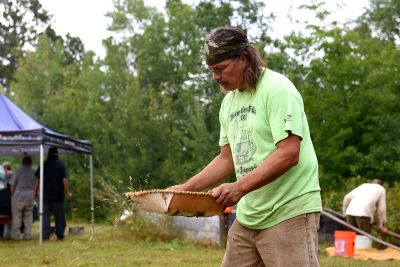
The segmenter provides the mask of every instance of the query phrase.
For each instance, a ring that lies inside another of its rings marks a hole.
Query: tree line
[[[75,137],[92,140],[94,147],[95,175],[112,184],[122,193],[131,188],[136,189],[164,188],[185,180],[205,166],[219,151],[218,145],[219,127],[218,116],[219,106],[223,96],[207,71],[203,58],[204,36],[215,27],[226,25],[238,26],[248,30],[252,41],[261,52],[269,67],[288,76],[302,94],[320,169],[320,180],[325,207],[341,201],[348,182],[380,178],[392,186],[397,182],[400,172],[400,142],[398,136],[400,129],[400,42],[400,2],[395,0],[371,0],[368,9],[359,17],[345,24],[328,22],[327,18],[330,13],[322,2],[301,6],[320,19],[317,23],[307,25],[308,34],[293,32],[282,39],[273,39],[270,34],[273,17],[264,3],[252,0],[220,1],[203,0],[189,6],[180,0],[167,0],[164,12],[145,5],[144,0],[128,0],[116,1],[113,8],[107,15],[113,20],[108,30],[116,35],[102,41],[107,54],[101,59],[92,51],[86,51],[80,39],[69,35],[63,39],[51,27],[49,14],[41,6],[38,0],[7,0],[0,3],[5,15],[1,22],[0,85],[11,99],[30,115],[50,128]],[[63,157],[69,167],[72,185],[76,192],[85,195],[88,190],[87,167],[80,155]],[[88,200],[77,198],[76,205],[84,212]],[[34,49],[25,49],[28,42]],[[25,21],[28,15],[34,21]]]

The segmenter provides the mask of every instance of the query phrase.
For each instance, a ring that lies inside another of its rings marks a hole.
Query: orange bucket
[[[352,231],[336,231],[334,232],[335,246],[335,255],[338,256],[354,256],[354,246],[355,242],[356,232]]]
[[[232,207],[226,207],[226,209],[224,211],[225,214],[229,214],[232,213]]]

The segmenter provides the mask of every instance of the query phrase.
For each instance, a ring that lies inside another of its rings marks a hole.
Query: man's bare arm
[[[246,175],[236,182],[223,184],[209,192],[217,199],[217,203],[221,203],[227,206],[234,206],[240,199],[242,197],[248,193],[272,182],[298,163],[300,150],[300,137],[289,133],[289,136],[276,144],[277,149],[262,162],[257,168]]]
[[[64,188],[69,199],[70,198],[72,197],[72,192],[70,192],[69,187],[69,183],[67,178],[63,178],[63,180]]]
[[[230,145],[226,145],[220,148],[220,154],[217,156],[201,171],[183,184],[173,186],[168,189],[187,191],[201,191],[221,181],[229,176],[234,170],[234,167]]]

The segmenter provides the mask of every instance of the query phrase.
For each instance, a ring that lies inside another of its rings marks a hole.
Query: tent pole
[[[94,203],[93,182],[93,157],[91,153],[89,157],[90,171],[90,192],[91,210],[91,217],[92,235],[94,232],[94,225],[95,221],[94,212]]]
[[[40,146],[40,172],[39,191],[39,216],[40,220],[39,233],[39,244],[42,244],[43,240],[43,187],[44,183],[43,179],[44,167],[43,161],[44,155],[44,148],[42,143]]]

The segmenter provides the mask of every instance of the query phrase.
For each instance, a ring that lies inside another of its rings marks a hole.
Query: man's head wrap
[[[207,65],[213,65],[218,63],[222,61],[233,57],[240,54],[249,44],[249,43],[246,37],[242,38],[235,36],[231,36],[217,40],[207,39],[205,43],[204,48],[205,58]]]

